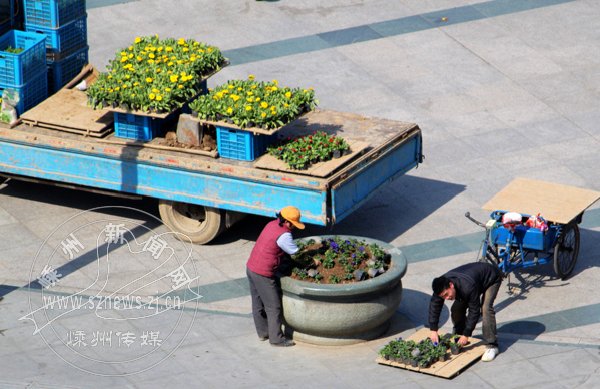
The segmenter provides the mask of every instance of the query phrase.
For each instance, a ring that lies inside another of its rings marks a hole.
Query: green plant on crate
[[[334,237],[318,242],[312,239],[305,241],[298,241],[299,251],[292,258],[293,263],[292,278],[311,282],[335,284],[342,283],[351,283],[373,278],[388,270],[391,256],[375,243],[368,244],[364,241],[356,239],[345,239]],[[375,273],[368,274],[366,270],[370,261],[377,262],[380,266]],[[372,253],[377,253],[377,257]]]
[[[7,47],[7,48],[3,50],[5,52],[14,54],[18,54],[24,51],[24,49],[22,48],[14,48],[10,46]]]
[[[200,93],[201,83],[203,79],[227,65],[227,61],[218,48],[190,39],[159,39],[158,35],[143,37],[136,37],[131,45],[118,51],[107,67],[106,71],[101,73],[96,81],[87,88],[88,104],[94,108],[101,108],[108,106],[118,107],[128,110],[162,113],[171,111],[184,105]]]
[[[267,148],[268,153],[285,162],[290,168],[299,170],[308,168],[312,164],[319,162],[327,161],[333,158],[335,152],[342,153],[349,152],[350,148],[347,142],[342,138],[334,135],[330,135],[324,131],[317,131],[313,134],[295,138],[291,138]]]
[[[269,82],[256,81],[254,76],[250,75],[247,80],[231,80],[209,91],[207,95],[200,96],[190,104],[190,108],[200,119],[212,121],[221,121],[243,128],[259,127],[265,129],[272,129],[280,127],[288,123],[304,113],[314,109],[317,103],[312,88],[306,89],[281,87],[276,79]]]

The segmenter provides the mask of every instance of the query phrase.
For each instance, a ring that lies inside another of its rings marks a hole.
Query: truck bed
[[[256,161],[241,161],[200,155],[182,148],[155,149],[140,142],[114,143],[107,140],[23,124],[10,128],[0,128],[0,172],[15,175],[141,195],[161,199],[191,203],[235,211],[271,216],[286,203],[298,204],[306,221],[313,224],[328,225],[340,220],[367,199],[372,191],[387,181],[417,165],[422,159],[421,131],[416,124],[366,117],[349,113],[318,110],[306,114],[280,131],[282,136],[298,136],[319,130],[344,137],[346,140],[367,142],[368,146],[362,153],[327,177],[314,177],[295,172],[260,169],[254,166]]]

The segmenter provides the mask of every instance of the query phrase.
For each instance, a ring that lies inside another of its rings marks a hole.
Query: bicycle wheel
[[[562,280],[566,279],[572,272],[576,263],[578,255],[580,242],[580,232],[578,226],[575,224],[569,224],[564,226],[561,234],[554,248],[554,271]]]

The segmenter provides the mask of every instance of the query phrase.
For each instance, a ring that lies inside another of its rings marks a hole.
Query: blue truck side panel
[[[0,142],[0,171],[13,174],[136,194],[162,199],[202,205],[241,212],[272,217],[276,211],[289,204],[296,204],[303,212],[303,220],[309,223],[320,225],[327,225],[326,191],[263,183],[237,178],[177,169],[133,161],[124,161],[119,159],[6,142]]]
[[[375,189],[401,175],[417,165],[422,160],[422,139],[420,134],[408,139],[394,150],[390,153],[370,163],[364,165],[358,168],[358,172],[348,179],[344,181],[342,185],[338,187],[334,187],[332,191],[332,207],[333,213],[332,217],[334,222],[338,222],[347,216],[360,206],[375,193]]]

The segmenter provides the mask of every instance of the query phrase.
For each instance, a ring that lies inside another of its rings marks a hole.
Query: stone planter
[[[320,345],[341,345],[352,344],[377,338],[388,329],[392,316],[401,302],[402,292],[401,279],[407,270],[407,260],[400,250],[384,242],[368,238],[351,236],[339,236],[343,238],[354,238],[377,244],[391,254],[391,262],[389,270],[376,278],[349,284],[318,284],[285,277],[281,279],[284,317],[287,329],[292,331],[293,338],[298,341]],[[324,239],[333,236],[317,236],[303,239]]]

